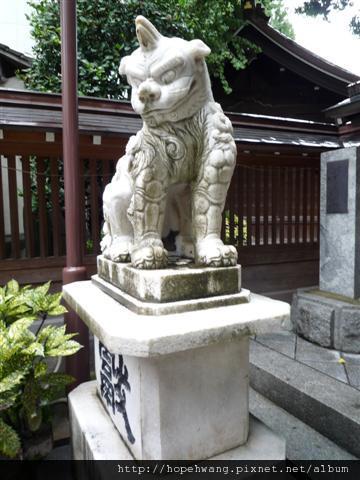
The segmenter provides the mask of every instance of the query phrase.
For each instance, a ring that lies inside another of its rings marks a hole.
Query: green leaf
[[[51,348],[47,350],[46,351],[46,355],[49,356],[67,356],[71,355],[75,353],[80,349],[83,347],[77,342],[72,340],[70,340],[65,342],[57,347]]]
[[[36,317],[26,317],[21,319],[17,320],[13,323],[11,325],[8,330],[8,337],[14,341],[20,341],[30,339],[34,339],[35,335],[31,332],[28,329],[33,322]]]
[[[51,316],[57,316],[62,315],[66,313],[67,313],[67,309],[63,306],[61,305],[59,305],[55,307],[50,309],[48,312],[48,315]]]
[[[44,347],[41,343],[37,342],[34,342],[25,349],[23,351],[24,354],[29,355],[33,355],[37,356],[44,357],[45,353],[44,351]]]
[[[0,416],[0,453],[10,458],[15,458],[19,454],[21,447],[20,439],[18,435],[14,429],[3,421],[3,420]]]
[[[16,295],[19,292],[20,288],[18,283],[16,280],[12,279],[7,283],[6,288],[7,293],[10,294]]]
[[[41,362],[37,363],[34,369],[34,377],[36,378],[44,376],[47,372],[47,365],[45,361],[39,361]]]
[[[0,393],[6,392],[11,390],[16,386],[20,384],[23,379],[25,374],[24,370],[18,370],[11,373],[4,378],[3,377],[0,381]]]

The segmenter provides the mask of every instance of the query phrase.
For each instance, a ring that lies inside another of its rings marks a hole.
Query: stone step
[[[360,457],[360,391],[352,387],[270,348],[251,340],[250,359],[250,383],[253,388],[272,402],[286,411],[307,425],[357,457]]]
[[[275,404],[265,397],[251,388],[249,401],[251,414],[263,422],[268,427],[280,436],[286,440],[286,458],[291,461],[304,460],[331,460],[335,461],[342,460],[355,460],[358,458],[337,445],[323,435]]]

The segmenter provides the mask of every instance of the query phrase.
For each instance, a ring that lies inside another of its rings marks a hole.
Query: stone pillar
[[[352,353],[360,353],[360,148],[352,147],[323,153],[321,157],[320,225],[320,269],[319,288],[299,290],[295,296],[292,307],[292,319],[297,332],[309,340],[322,346]]]
[[[354,147],[323,153],[321,157],[321,192],[320,215],[320,290],[333,293],[354,299],[360,298],[360,148]]]

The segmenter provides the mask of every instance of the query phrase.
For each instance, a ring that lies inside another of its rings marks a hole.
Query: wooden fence
[[[240,261],[244,266],[273,264],[316,260],[318,253],[319,195],[319,162],[291,165],[262,164],[250,157],[245,163],[238,163],[229,190],[223,218],[222,236],[225,241],[237,247]],[[65,240],[62,160],[60,156],[21,155],[2,157],[0,186],[8,185],[8,200],[4,192],[0,192],[0,218],[4,219],[6,204],[10,210],[7,230],[4,220],[0,222],[0,278],[2,283],[12,275],[26,282],[36,282],[50,279],[60,281],[65,258]],[[102,192],[114,173],[116,161],[109,159],[81,158],[81,187],[79,194],[83,216],[83,235],[84,257],[90,273],[94,272],[95,258],[99,251],[102,223]]]
[[[333,132],[330,127],[299,124],[293,122],[256,119],[236,114],[230,114],[238,139],[254,136],[253,144],[237,141],[238,153],[237,164],[228,195],[224,213],[222,235],[226,242],[236,245],[243,268],[243,284],[257,292],[284,291],[317,283],[318,269],[319,183],[320,147],[303,147],[301,142],[293,145],[291,139],[299,136],[311,144],[319,133],[320,139],[333,138]],[[14,277],[23,283],[36,283],[50,280],[60,283],[65,262],[65,247],[61,115],[61,98],[57,95],[22,92],[0,91],[0,284]],[[84,249],[84,262],[90,275],[94,273],[101,235],[102,221],[102,191],[113,175],[116,161],[124,152],[128,137],[140,127],[141,121],[132,111],[129,105],[112,100],[80,98],[79,103],[80,137],[79,144],[81,183],[79,194],[82,212],[82,241]]]

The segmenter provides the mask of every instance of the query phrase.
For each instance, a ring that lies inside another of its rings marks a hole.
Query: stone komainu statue
[[[233,246],[224,245],[220,238],[223,208],[236,160],[236,147],[233,139],[231,122],[224,114],[220,105],[214,102],[205,58],[211,51],[201,40],[186,41],[179,38],[169,38],[162,36],[146,18],[141,16],[136,18],[136,32],[140,47],[121,61],[119,70],[127,79],[132,88],[131,102],[134,109],[143,118],[143,127],[136,135],[131,137],[126,147],[126,153],[118,162],[115,175],[104,191],[104,237],[101,245],[104,256],[116,262],[131,262],[134,267],[142,269],[164,268],[167,264],[168,254],[161,240],[170,230],[179,232],[176,238],[177,253],[181,256],[194,258],[197,265],[217,267],[235,265],[237,261],[237,252]]]

